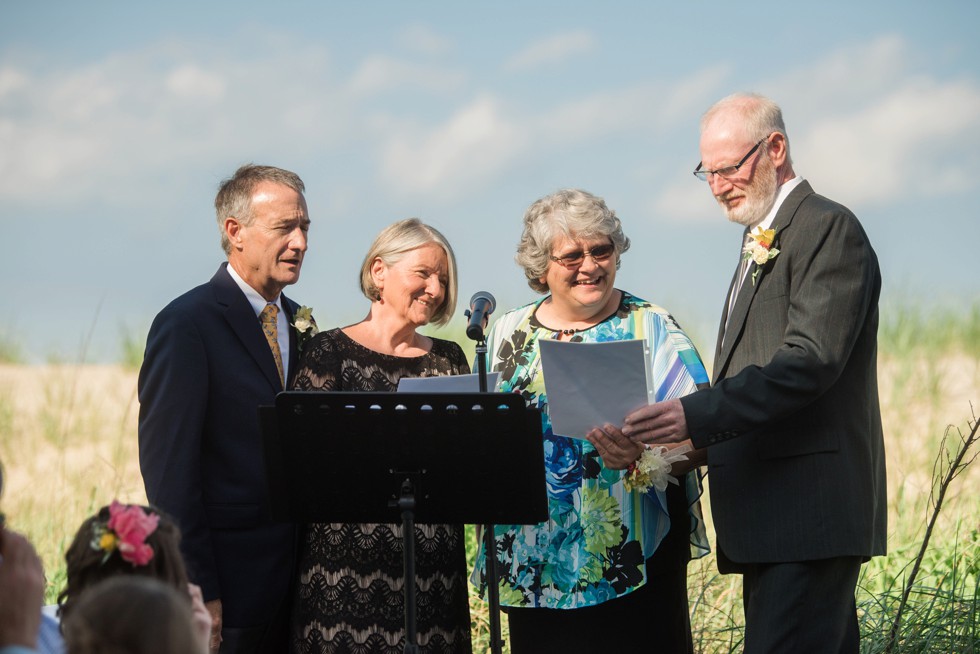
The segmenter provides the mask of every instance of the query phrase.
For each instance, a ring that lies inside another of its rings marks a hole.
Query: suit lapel
[[[713,383],[718,383],[726,369],[735,345],[739,340],[752,305],[756,292],[760,287],[763,279],[779,263],[778,256],[771,263],[764,265],[752,284],[752,276],[755,272],[755,268],[750,266],[747,276],[732,307],[731,316],[724,316],[722,322],[713,370]],[[805,198],[814,192],[807,181],[803,181],[785,198],[772,223],[776,230],[773,246],[778,248],[782,234],[789,228],[793,218]],[[727,330],[725,319],[727,317]]]
[[[250,355],[257,363],[270,384],[278,390],[283,390],[274,357],[253,309],[239,287],[225,269],[228,263],[223,263],[212,280],[217,302],[224,307],[224,318]]]
[[[286,315],[288,326],[289,351],[288,362],[287,388],[291,387],[291,381],[297,368],[299,359],[298,344],[298,340],[296,330],[293,326],[295,313],[298,307],[296,303],[285,296],[281,295],[281,303]]]
[[[715,361],[719,360],[728,320],[729,308],[733,308],[730,299],[734,288],[738,281],[738,273],[741,261],[741,258],[736,266],[727,292],[725,296],[725,301],[716,342]],[[744,239],[744,231],[743,233],[743,241]]]

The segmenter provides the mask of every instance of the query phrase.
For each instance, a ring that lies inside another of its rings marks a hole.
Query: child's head
[[[145,576],[119,575],[113,578],[102,581],[87,589],[75,600],[71,611],[62,622],[67,654],[204,654],[207,645],[194,632],[190,596],[165,583]]]
[[[172,519],[154,508],[136,505],[125,505],[114,502],[83,522],[65,555],[67,582],[58,599],[60,616],[64,619],[70,612],[74,603],[82,591],[107,578],[122,575],[152,577],[184,593],[189,581],[184,562],[179,550],[180,533]]]

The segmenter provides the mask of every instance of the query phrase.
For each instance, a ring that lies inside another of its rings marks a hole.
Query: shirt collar
[[[257,317],[259,316],[267,304],[275,304],[282,311],[281,300],[281,292],[274,301],[270,302],[266,300],[240,276],[230,263],[226,268],[231,277],[243,292],[253,309]]]
[[[775,201],[769,213],[758,226],[763,230],[770,229],[777,213],[787,196],[805,179],[798,175],[793,178],[785,182],[779,187]]]

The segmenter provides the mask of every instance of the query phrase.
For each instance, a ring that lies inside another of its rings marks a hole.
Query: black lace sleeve
[[[433,344],[432,353],[439,363],[437,365],[439,373],[453,375],[466,374],[470,374],[470,368],[465,355],[461,347],[455,342],[437,338],[433,338]]]
[[[340,390],[341,369],[342,357],[336,346],[337,329],[319,333],[306,344],[300,364],[291,387],[295,390],[318,391],[329,391]]]

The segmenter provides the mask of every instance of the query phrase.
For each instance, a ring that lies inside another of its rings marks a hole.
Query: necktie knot
[[[262,329],[273,355],[281,383],[285,386],[285,381],[283,364],[281,351],[278,340],[278,321],[279,307],[274,304],[267,304],[260,314],[260,321]]]

